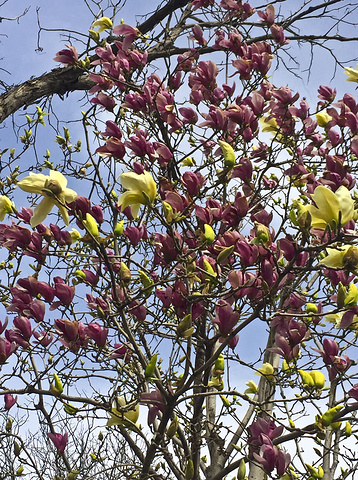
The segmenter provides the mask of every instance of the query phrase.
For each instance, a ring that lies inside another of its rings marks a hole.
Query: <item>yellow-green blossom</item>
[[[325,229],[327,225],[334,229],[336,228],[339,223],[343,226],[354,218],[354,202],[348,190],[345,186],[341,186],[334,192],[324,186],[320,185],[315,188],[312,198],[316,206],[310,204],[307,208],[311,216],[311,227],[316,228]]]
[[[357,63],[357,68],[355,69],[347,67],[344,70],[346,75],[348,75],[347,81],[356,82],[358,82],[358,65]]]
[[[336,248],[327,248],[328,255],[319,262],[329,268],[346,268],[351,271],[355,269],[358,265],[358,247],[351,245],[343,245]]]
[[[332,119],[332,117],[328,114],[326,110],[323,111],[318,113],[316,113],[316,117],[318,125],[322,127],[325,127]]]
[[[122,186],[126,190],[119,199],[118,205],[121,206],[121,212],[130,204],[133,217],[135,218],[138,216],[140,205],[145,205],[153,203],[157,194],[157,190],[156,185],[152,176],[148,171],[144,171],[141,175],[134,172],[128,172],[121,174],[120,179]]]
[[[126,426],[130,427],[137,422],[139,415],[139,404],[135,405],[134,409],[128,410],[122,412],[118,410],[122,407],[124,411],[126,404],[126,400],[122,397],[118,396],[112,409],[110,413],[109,412],[110,417],[107,421],[107,426],[120,425]]]
[[[256,394],[258,391],[258,387],[254,381],[250,380],[251,381],[246,382],[246,384],[248,387],[244,392],[244,394],[248,394],[251,393]]]
[[[69,218],[66,204],[73,202],[76,198],[77,194],[74,190],[67,188],[67,180],[62,173],[51,169],[49,176],[42,174],[33,174],[33,173],[18,182],[18,186],[25,192],[42,195],[44,198],[35,209],[34,214],[30,221],[31,226],[34,227],[41,223],[48,216],[55,204],[58,208],[61,215],[66,225],[69,225]]]
[[[263,376],[265,377],[269,380],[272,380],[274,375],[274,369],[273,365],[267,362],[265,363],[263,363],[262,367],[258,369],[258,371],[254,374],[257,375]]]
[[[14,208],[13,204],[9,198],[3,195],[1,196],[0,197],[0,221],[3,221],[7,213],[12,213]]]
[[[110,18],[106,17],[101,17],[101,18],[93,22],[92,27],[99,27],[99,28],[98,32],[100,33],[106,30],[107,29],[111,29],[113,25],[113,24]]]
[[[69,233],[70,233],[72,243],[74,243],[78,241],[81,237],[81,236],[80,232],[76,229],[72,229]]]
[[[279,130],[279,128],[276,120],[273,116],[272,118],[266,117],[262,117],[259,119],[260,125],[261,123],[262,129],[261,127],[262,132],[266,133],[271,132],[277,133]]]
[[[299,375],[300,374],[304,388],[309,390],[312,389],[322,390],[324,388],[325,382],[325,377],[323,373],[319,371],[315,370],[311,371],[298,370]]]

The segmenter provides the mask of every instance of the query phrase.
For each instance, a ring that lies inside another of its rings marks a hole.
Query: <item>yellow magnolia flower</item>
[[[121,206],[121,211],[123,211],[126,207],[130,205],[132,210],[132,214],[135,219],[138,216],[140,205],[145,205],[152,204],[156,198],[157,192],[156,185],[152,176],[148,171],[144,171],[141,175],[134,172],[128,172],[121,174],[120,179],[122,186],[127,191],[123,193],[119,199],[118,205]]]
[[[12,213],[13,211],[13,204],[8,197],[7,197],[3,195],[1,196],[0,197],[0,221],[3,221],[7,213]]]
[[[274,375],[274,369],[273,365],[267,362],[265,363],[263,363],[262,367],[257,370],[257,372],[255,372],[255,375],[263,376],[267,378],[268,380],[272,380]]]
[[[92,27],[99,27],[99,28],[98,32],[100,33],[106,30],[107,29],[111,29],[113,25],[113,24],[110,18],[106,17],[101,17],[101,18],[93,22]]]
[[[358,65],[357,63],[357,68],[355,69],[347,67],[344,70],[346,75],[348,75],[347,81],[356,82],[358,82]]]
[[[321,390],[324,388],[325,382],[325,377],[323,373],[319,371],[315,370],[311,371],[297,370],[300,375],[303,383],[303,387],[308,390],[313,389]]]
[[[358,247],[351,245],[343,245],[336,248],[327,248],[328,255],[319,262],[329,268],[347,268],[350,270],[354,270],[358,265]]]
[[[77,196],[77,194],[74,190],[67,188],[67,179],[59,172],[51,169],[49,176],[42,174],[36,174],[30,173],[30,175],[19,181],[17,185],[25,192],[42,195],[44,198],[36,208],[30,222],[31,226],[34,227],[41,223],[47,216],[55,205],[58,207],[60,215],[61,215],[66,225],[69,225],[69,218],[67,209],[65,205],[75,200]]]
[[[276,133],[280,130],[279,129],[276,119],[273,117],[272,118],[266,117],[261,117],[259,120],[260,123],[262,127],[261,129],[264,133],[268,132],[272,132]]]
[[[318,125],[322,127],[325,127],[332,119],[332,117],[328,114],[326,110],[323,111],[318,113],[316,113],[316,117]]]
[[[354,218],[354,202],[347,188],[341,185],[335,192],[324,186],[320,185],[316,187],[311,199],[315,202],[316,206],[312,205],[308,206],[307,209],[311,216],[311,227],[316,228],[325,229],[328,224],[332,229],[336,228],[339,222],[343,226]]]
[[[248,394],[251,393],[256,394],[258,391],[258,387],[254,381],[250,380],[251,381],[246,382],[246,384],[248,387],[244,392],[244,394]]]
[[[126,426],[130,426],[136,423],[138,419],[139,415],[139,404],[136,405],[134,409],[123,412],[119,412],[118,408],[126,407],[126,400],[122,397],[118,396],[116,399],[115,404],[112,408],[111,412],[109,413],[110,417],[107,421],[107,426],[120,425]]]

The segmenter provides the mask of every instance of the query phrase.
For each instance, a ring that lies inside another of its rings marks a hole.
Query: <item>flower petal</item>
[[[67,188],[65,188],[61,195],[64,199],[65,203],[70,203],[74,201],[77,198],[78,194],[74,190]]]
[[[341,220],[341,224],[344,225],[350,221],[353,217],[354,213],[354,202],[350,194],[348,189],[342,185],[336,190],[335,194],[339,201],[340,206],[340,210],[342,213]]]
[[[312,205],[308,206],[308,210],[310,213],[312,218],[312,222],[311,224],[313,228],[324,228],[328,224],[332,226],[337,225],[339,216],[340,206],[339,201],[336,195],[329,189],[321,185],[316,187],[312,198],[317,206],[317,208]]]
[[[46,181],[49,177],[42,174],[36,174],[30,173],[30,175],[19,181],[17,184],[22,190],[27,192],[29,193],[42,194],[42,191],[44,187]]]
[[[331,248],[327,248],[328,255],[323,259],[319,262],[321,264],[329,268],[343,268],[343,258],[345,254],[350,247],[350,245],[345,245],[341,247],[340,248],[340,249]]]
[[[59,184],[60,185],[62,190],[63,190],[66,188],[67,184],[67,180],[61,172],[54,170],[50,170],[49,175],[52,180],[56,180]]]
[[[32,227],[35,227],[43,221],[51,211],[55,203],[53,198],[52,197],[48,197],[46,196],[35,209],[34,214],[31,218],[30,223]]]
[[[133,190],[141,193],[144,192],[148,197],[151,202],[153,202],[156,196],[157,190],[156,185],[152,176],[148,171],[144,171],[141,175],[134,172],[128,172],[122,173],[120,177],[121,183],[124,189],[129,190]]]
[[[69,217],[67,208],[61,205],[57,205],[59,210],[59,212],[63,219],[66,226],[70,225],[69,224]]]

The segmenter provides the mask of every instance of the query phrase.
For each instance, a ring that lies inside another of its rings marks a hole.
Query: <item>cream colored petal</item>
[[[122,212],[127,206],[132,205],[133,209],[133,205],[137,204],[139,205],[145,203],[145,199],[142,193],[137,191],[133,191],[127,190],[129,191],[124,192],[119,199],[118,204],[121,208]],[[139,206],[138,209],[139,211]]]
[[[69,217],[67,208],[66,208],[61,205],[57,205],[59,210],[59,212],[63,219],[67,227],[69,224]]]
[[[61,195],[64,199],[65,203],[70,203],[74,201],[77,198],[78,194],[74,190],[67,188],[65,188]]]
[[[67,180],[65,176],[60,172],[55,170],[50,170],[50,177],[52,180],[56,180],[60,185],[63,191],[66,188],[67,184]]]
[[[312,227],[317,228],[321,228],[315,223],[322,223],[322,219],[328,224],[332,226],[338,223],[338,221],[340,206],[339,201],[336,195],[329,189],[320,185],[316,187],[312,198],[317,206],[317,210],[313,205],[308,207],[310,213],[312,217]]]
[[[345,254],[350,247],[349,245],[344,245],[346,246],[343,246],[339,249],[327,248],[328,255],[323,259],[319,262],[321,264],[327,267],[332,268],[343,268],[343,258]]]
[[[138,217],[141,204],[132,204],[131,207],[131,211],[133,218],[137,218]]]
[[[36,174],[30,173],[30,175],[19,181],[17,184],[22,190],[27,192],[29,193],[42,194],[42,191],[44,187],[45,183],[49,178],[48,176],[41,174]]]
[[[157,193],[157,189],[156,184],[153,178],[149,172],[145,172],[147,179],[148,190],[145,192],[152,203],[153,203],[156,197]]]
[[[55,203],[54,202],[53,198],[49,197],[46,196],[35,209],[34,214],[31,218],[30,223],[32,227],[35,227],[46,219],[47,216],[51,211]]]
[[[348,189],[344,186],[340,186],[335,193],[339,201],[340,207],[340,211],[342,212],[341,223],[343,226],[347,223],[353,218],[354,214],[354,202],[350,194]]]
[[[155,182],[151,174],[147,170],[142,174],[138,174],[134,172],[127,172],[123,173],[120,177],[121,183],[124,189],[134,191],[140,192],[145,192],[152,203],[156,196],[157,191]]]
[[[327,221],[323,219],[322,218],[320,212],[317,208],[312,205],[310,205],[306,207],[311,216],[311,227],[314,228],[321,229],[325,229],[327,225]]]

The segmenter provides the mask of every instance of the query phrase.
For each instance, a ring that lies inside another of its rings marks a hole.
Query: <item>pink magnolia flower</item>
[[[281,477],[286,471],[291,460],[290,454],[285,452],[269,443],[270,444],[264,444],[260,447],[259,454],[253,452],[253,455],[256,461],[261,464],[266,473],[270,473],[276,468],[278,477]]]
[[[72,301],[74,297],[75,293],[75,288],[76,287],[67,285],[61,277],[54,277],[54,281],[55,283],[54,287],[55,295],[60,301],[61,304],[68,306]],[[54,302],[56,303],[51,306],[51,310],[57,308],[59,302]]]
[[[115,100],[111,97],[103,93],[104,92],[99,92],[97,96],[91,99],[90,102],[94,104],[97,104],[112,112],[116,104]]]
[[[77,49],[73,46],[65,45],[69,48],[58,51],[54,60],[54,61],[62,63],[64,65],[73,65],[77,63],[78,61],[78,54]]]
[[[146,229],[144,224],[143,224],[138,227],[130,226],[129,226],[125,229],[123,233],[134,247],[137,246],[140,241],[140,240],[145,239],[147,238],[147,234]]]
[[[88,335],[87,337],[84,324],[75,320],[73,321],[66,319],[55,319],[55,326],[56,330],[59,335],[61,343],[67,348],[74,353],[77,353],[80,347],[87,347],[88,343]]]
[[[32,236],[32,232],[26,228],[15,224],[11,225],[0,224],[0,245],[1,245],[7,248],[11,251],[15,251],[18,247],[23,250],[30,244]]]
[[[229,303],[223,300],[219,300],[218,304],[215,309],[216,313],[216,317],[212,321],[212,323],[216,324],[222,337],[227,337],[233,329],[236,326],[240,316],[239,312],[234,311]]]
[[[106,144],[96,149],[96,153],[102,157],[106,158],[110,158],[113,157],[119,159],[123,159],[126,151],[125,149],[125,145],[122,143],[120,139],[113,137],[112,137],[106,141]]]
[[[97,345],[99,348],[103,348],[105,346],[107,339],[108,333],[108,329],[106,328],[102,328],[97,322],[93,322],[89,324],[88,324],[85,330],[88,337],[94,340],[94,341]]]
[[[116,35],[120,35],[124,36],[124,38],[122,46],[123,51],[127,51],[133,42],[140,33],[138,29],[135,27],[130,26],[125,24],[121,24],[116,26],[113,28],[113,33]]]
[[[112,359],[121,359],[125,361],[125,362],[129,362],[131,358],[132,354],[132,350],[127,346],[123,344],[114,343],[114,349],[110,354],[109,358]]]
[[[136,300],[129,305],[129,313],[133,315],[140,321],[144,321],[146,317],[146,308],[140,301]]]
[[[348,395],[353,398],[357,401],[358,401],[358,384],[356,384],[348,391]]]
[[[5,364],[5,363],[12,353],[17,349],[18,345],[17,343],[13,341],[9,341],[8,339],[1,337],[0,338],[0,364]]]
[[[33,334],[36,339],[37,339],[34,343],[42,345],[43,347],[47,347],[52,342],[53,338],[53,334],[49,334],[44,330],[39,331],[41,332],[34,331]]]
[[[45,282],[39,281],[32,276],[28,276],[30,277],[19,279],[16,285],[22,288],[35,298],[39,294],[48,302],[52,302],[54,297],[54,289],[49,285]]]
[[[199,8],[206,8],[215,4],[215,0],[193,0],[192,3],[193,11],[197,10]]]
[[[9,410],[16,404],[18,396],[14,397],[13,395],[7,393],[4,397],[5,407],[6,410]]]
[[[164,412],[165,408],[165,403],[162,395],[158,388],[157,388],[151,392],[147,393],[142,393],[140,397],[140,403],[149,406],[148,419],[148,425],[151,425],[154,421],[159,412]]]
[[[48,433],[48,436],[53,443],[57,450],[59,454],[63,454],[67,444],[68,440],[68,434],[66,431],[64,435],[57,433]]]
[[[262,22],[264,22],[270,25],[271,25],[274,23],[275,19],[275,10],[274,6],[270,4],[266,7],[265,11],[257,11],[258,16],[262,19]]]

